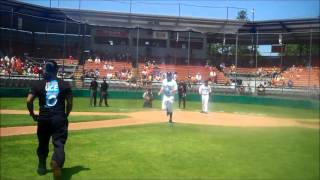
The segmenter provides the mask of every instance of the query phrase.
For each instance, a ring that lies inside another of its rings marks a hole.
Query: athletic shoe
[[[39,175],[45,175],[47,173],[46,164],[45,162],[39,162],[37,172]]]
[[[61,180],[61,176],[62,172],[61,174],[61,169],[58,165],[56,161],[52,160],[51,163],[52,170],[53,174],[54,180]]]

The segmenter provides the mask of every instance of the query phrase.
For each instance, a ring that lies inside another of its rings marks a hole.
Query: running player
[[[172,73],[168,72],[166,76],[166,79],[163,80],[162,85],[159,92],[158,91],[158,95],[161,95],[163,92],[162,109],[167,111],[167,116],[169,116],[169,123],[172,123],[173,105],[174,100],[174,96],[177,90],[177,84],[175,80],[173,80]]]

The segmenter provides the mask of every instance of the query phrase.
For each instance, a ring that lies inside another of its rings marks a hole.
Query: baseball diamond
[[[177,1],[139,0],[60,1],[2,0],[0,4],[0,34],[0,180],[31,180],[134,179],[145,180],[154,179],[169,180],[177,179],[240,180],[244,179],[257,180],[320,180],[320,69],[319,58],[320,32],[319,1],[305,1],[209,1],[181,0]]]

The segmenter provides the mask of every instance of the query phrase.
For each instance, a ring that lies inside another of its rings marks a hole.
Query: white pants
[[[174,96],[169,96],[163,95],[162,104],[162,108],[163,110],[167,110],[167,112],[172,112],[173,110],[173,108]]]
[[[202,111],[204,112],[208,112],[208,105],[209,99],[209,95],[202,95]]]

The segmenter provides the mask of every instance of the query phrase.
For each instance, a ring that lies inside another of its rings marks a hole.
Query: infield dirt
[[[178,123],[198,124],[207,125],[225,126],[242,127],[299,127],[312,128],[319,129],[319,123],[305,123],[296,119],[268,117],[262,115],[230,113],[218,112],[213,112],[205,114],[199,112],[183,111],[174,111],[173,122]],[[69,123],[69,130],[77,130],[123,126],[146,124],[154,123],[167,122],[166,112],[154,110],[148,110],[150,111],[145,111],[125,113],[94,112],[72,112],[72,115],[125,115],[130,116],[130,118],[111,120],[93,121],[87,122]],[[7,136],[29,134],[36,134],[36,126],[20,126],[18,127],[4,127],[0,129],[0,136]],[[28,111],[18,110],[0,110],[1,114],[28,114]]]

